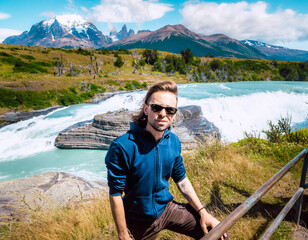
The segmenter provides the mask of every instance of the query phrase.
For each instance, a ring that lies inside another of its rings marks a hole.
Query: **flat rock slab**
[[[129,130],[132,112],[125,109],[123,109],[118,111],[101,114],[95,116],[92,122],[84,122],[76,124],[60,132],[55,141],[55,146],[59,148],[68,149],[100,149],[107,150],[111,142],[116,138],[124,134]],[[172,130],[179,138],[182,144],[183,149],[192,149],[196,147],[201,143],[206,144],[209,142],[220,139],[219,129],[212,123],[202,116],[202,112],[200,106],[191,105],[191,106],[180,107],[172,126]]]
[[[28,210],[33,211],[40,209],[46,209],[57,206],[65,206],[70,203],[82,201],[85,201],[99,194],[103,194],[107,192],[107,185],[106,181],[90,181],[80,177],[74,176],[74,175],[62,172],[52,172],[48,173],[42,174],[27,178],[1,182],[0,183],[0,220],[4,217],[19,215]]]

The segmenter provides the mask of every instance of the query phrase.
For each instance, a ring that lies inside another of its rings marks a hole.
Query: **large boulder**
[[[131,116],[134,112],[129,111],[123,108],[122,110],[96,115],[93,120],[76,124],[60,132],[55,141],[55,146],[59,148],[70,149],[100,149],[107,150],[111,142],[117,137],[126,133],[129,129],[129,124],[131,120]],[[191,149],[202,143],[206,144],[214,140],[220,139],[219,129],[212,123],[202,116],[202,112],[200,106],[187,106],[179,108],[172,126],[172,130],[179,138],[182,144],[183,149]]]
[[[34,211],[40,209],[46,209],[57,206],[65,206],[69,204],[88,200],[100,194],[103,194],[107,192],[107,185],[106,181],[90,181],[67,173],[59,172],[52,172],[38,175],[28,178],[14,180],[2,182],[0,182],[0,220],[9,216],[24,215],[24,211]]]

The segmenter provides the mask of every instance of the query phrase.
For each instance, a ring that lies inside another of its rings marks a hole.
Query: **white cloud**
[[[51,11],[47,12],[43,12],[39,15],[51,18],[53,18],[57,15],[53,12]]]
[[[248,39],[259,40],[271,43],[282,41],[288,42],[308,39],[308,14],[299,14],[290,9],[280,9],[270,14],[268,10],[269,5],[265,2],[261,1],[254,3],[248,3],[245,1],[234,3],[223,3],[219,4],[212,2],[189,1],[185,3],[184,7],[181,11],[183,18],[182,23],[187,27],[193,31],[204,34],[209,34],[222,33],[237,39]]]
[[[150,1],[140,0],[101,0],[100,5],[93,7],[93,15],[95,19],[99,22],[113,22],[111,23],[130,22],[141,23],[143,22],[161,18],[168,12],[173,10],[172,5],[168,4],[159,3],[158,1],[154,1],[148,0]]]
[[[87,13],[88,11],[89,13],[89,9],[85,8],[87,7],[82,6],[80,7],[82,11]]]
[[[109,23],[107,24],[108,26],[108,30],[111,31],[117,31],[115,26],[113,24]]]
[[[6,19],[11,17],[11,15],[6,13],[0,12],[0,19]]]
[[[7,37],[15,35],[19,35],[23,32],[22,31],[11,29],[0,28],[0,42],[2,43]]]

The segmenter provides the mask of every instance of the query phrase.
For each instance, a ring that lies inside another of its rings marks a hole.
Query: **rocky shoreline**
[[[27,120],[31,118],[36,117],[41,115],[45,115],[57,109],[62,108],[59,106],[54,106],[48,108],[37,110],[22,112],[8,112],[1,115],[0,116],[0,128],[1,128],[10,124],[12,124],[20,121]]]
[[[37,110],[21,112],[10,111],[0,115],[0,128],[7,126],[7,125],[15,123],[21,121],[30,119],[41,115],[45,115],[57,109],[62,108],[62,106],[53,106],[48,108]],[[121,93],[125,93],[129,91],[113,91],[111,92],[99,93],[94,96],[89,102],[90,103],[98,103],[107,99],[115,95]]]
[[[107,193],[107,185],[106,181],[92,181],[63,172],[50,172],[28,178],[18,179],[4,182],[0,182],[0,221],[8,219],[22,217],[28,214],[29,212],[39,210],[46,210],[55,207],[62,206],[66,206],[71,203],[90,200],[91,198]]]
[[[130,117],[134,112],[123,109],[118,111],[95,115],[93,121],[87,121],[76,124],[60,132],[56,138],[55,143],[56,147],[64,149],[100,149],[107,150],[111,142],[117,137],[125,133],[129,130]],[[180,107],[172,126],[172,130],[179,138],[182,144],[182,148],[187,150],[195,148],[201,143],[205,144],[220,139],[219,129],[212,123],[202,116],[201,107],[192,105],[190,106]]]

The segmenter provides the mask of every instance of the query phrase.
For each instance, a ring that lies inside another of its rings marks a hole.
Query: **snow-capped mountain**
[[[103,47],[112,42],[111,38],[103,35],[101,31],[98,30],[94,24],[88,21],[82,17],[76,14],[69,14],[65,15],[61,15],[54,18],[42,21],[33,25],[28,33],[28,31],[23,32],[21,35],[8,37],[2,43],[23,45],[40,46],[63,48],[81,47],[86,48],[99,48]]]
[[[287,61],[307,61],[308,59],[308,51],[299,50],[295,49],[291,49],[279,46],[272,45],[258,41],[252,40],[242,40],[241,42],[258,50],[265,55],[270,59],[276,60]]]

